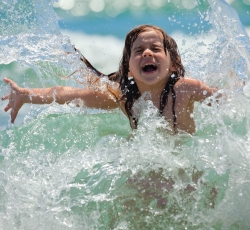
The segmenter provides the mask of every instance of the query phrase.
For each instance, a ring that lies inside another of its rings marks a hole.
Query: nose
[[[143,53],[143,57],[153,56],[153,52],[148,48],[146,49],[145,49]]]

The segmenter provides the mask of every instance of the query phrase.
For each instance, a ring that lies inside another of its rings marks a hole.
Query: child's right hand
[[[14,123],[15,120],[18,113],[18,112],[24,103],[21,98],[23,98],[20,96],[24,93],[23,92],[24,89],[20,87],[13,81],[7,78],[3,78],[6,83],[10,85],[11,89],[9,94],[0,98],[3,100],[9,100],[9,102],[5,108],[4,109],[5,113],[6,112],[11,109],[10,116],[11,114],[11,123]]]

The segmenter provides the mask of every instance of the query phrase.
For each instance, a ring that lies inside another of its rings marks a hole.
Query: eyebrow
[[[150,45],[154,47],[156,46],[159,46],[164,47],[163,43],[161,42],[155,42]],[[133,48],[133,46],[131,50],[134,50],[139,49],[143,47],[142,45],[139,45]]]

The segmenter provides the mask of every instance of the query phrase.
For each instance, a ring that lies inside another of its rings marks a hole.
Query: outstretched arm
[[[11,92],[7,95],[2,97],[2,100],[9,100],[9,102],[5,108],[5,112],[11,109],[11,121],[13,124],[19,111],[23,104],[27,103],[40,104],[48,104],[54,101],[60,104],[68,103],[76,99],[81,99],[87,107],[103,109],[113,109],[119,107],[119,102],[111,98],[109,93],[104,92],[100,91],[96,91],[93,89],[87,89],[75,88],[71,87],[59,86],[48,88],[36,88],[32,89],[24,88],[19,87],[15,82],[7,78],[3,78],[5,82],[11,86]]]

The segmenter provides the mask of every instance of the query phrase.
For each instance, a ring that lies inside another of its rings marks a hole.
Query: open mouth
[[[145,64],[142,68],[143,72],[149,73],[150,72],[156,71],[157,70],[157,66],[155,64],[149,63],[150,64]]]

